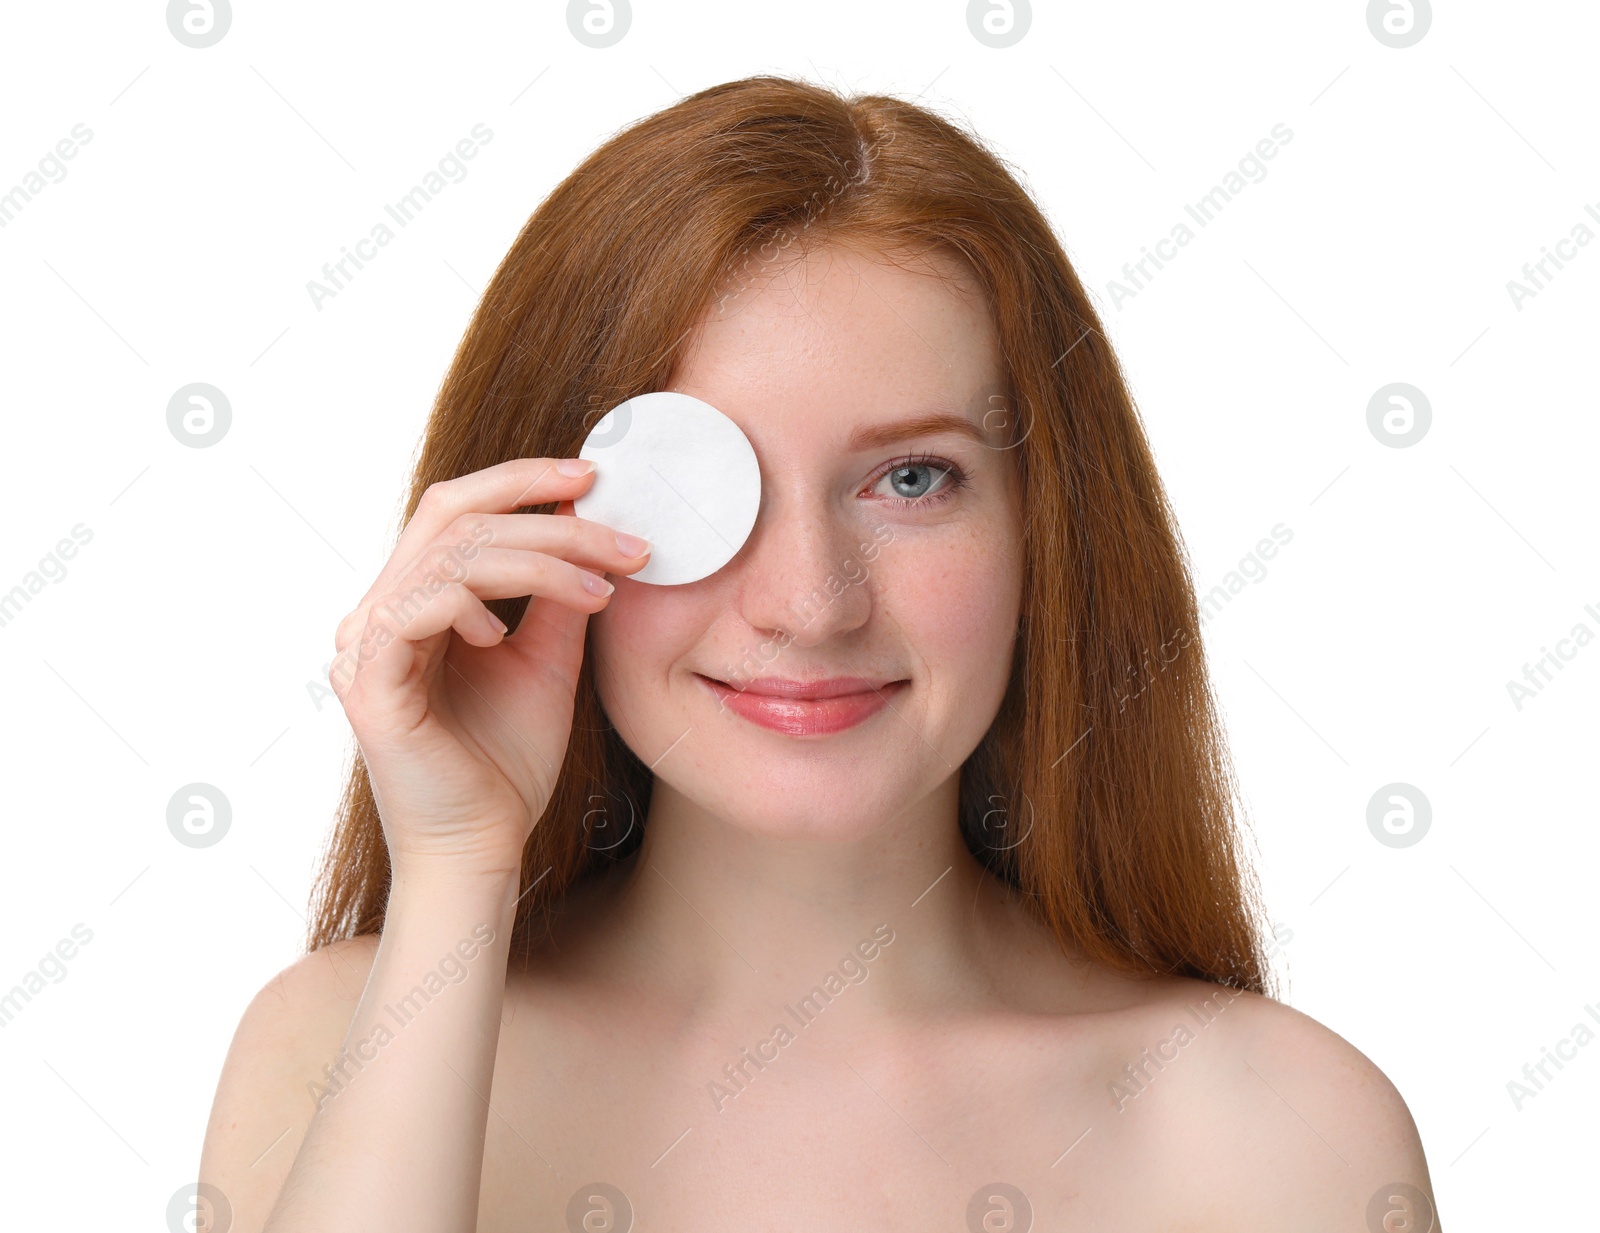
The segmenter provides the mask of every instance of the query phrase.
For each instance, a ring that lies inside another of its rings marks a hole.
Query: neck
[[[655,989],[700,1015],[737,1016],[796,1005],[819,987],[853,1005],[852,1015],[904,1013],[981,1001],[1016,931],[1017,909],[966,846],[958,828],[958,774],[954,776],[870,833],[851,840],[773,839],[713,815],[658,780],[653,791],[641,847],[613,876],[582,927],[607,971],[637,989]]]

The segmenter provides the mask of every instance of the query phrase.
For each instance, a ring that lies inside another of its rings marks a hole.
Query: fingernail
[[[630,534],[616,531],[616,541],[620,551],[631,557],[641,555],[648,551],[650,547],[648,541]]]
[[[593,462],[586,459],[576,458],[560,460],[557,465],[559,471],[566,475],[575,477],[587,474],[595,468]]]
[[[611,594],[615,589],[613,585],[604,579],[584,570],[583,585],[591,594],[601,597]]]

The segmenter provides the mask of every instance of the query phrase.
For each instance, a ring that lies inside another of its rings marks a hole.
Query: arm
[[[572,501],[593,480],[594,464],[570,459],[519,458],[429,486],[378,579],[337,628],[330,682],[352,724],[382,823],[392,874],[383,930],[355,1004],[333,978],[338,966],[309,957],[253,1002],[230,1050],[203,1152],[202,1178],[228,1197],[239,1233],[361,1228],[447,1233],[475,1228],[487,1115],[521,861],[532,826],[543,814],[568,745],[589,615],[606,605],[614,587],[593,569],[634,572],[650,554],[627,555],[614,530],[569,514]],[[521,596],[531,599],[514,636],[484,602]],[[281,1125],[304,1135],[289,1166]],[[568,513],[545,515],[513,512],[549,501]]]
[[[200,1179],[219,1187],[233,1208],[232,1233],[292,1233],[301,1229],[468,1230],[475,1229],[489,1094],[502,1011],[515,890],[514,874],[424,877],[397,873],[382,940],[359,939],[310,954],[261,991],[242,1020],[224,1068],[202,1155]]]

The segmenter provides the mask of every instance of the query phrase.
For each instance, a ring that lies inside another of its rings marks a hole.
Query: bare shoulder
[[[275,1201],[316,1108],[316,1088],[339,1051],[370,973],[379,940],[373,935],[333,943],[298,959],[266,984],[249,1003],[231,1041],[213,1103],[202,1151],[199,1179],[219,1188],[236,1213],[235,1229],[258,1228]]]
[[[1185,979],[1169,989],[1161,1006],[1175,1026],[1157,1055],[1182,1072],[1182,1055],[1192,1050],[1200,1062],[1173,1085],[1162,1123],[1190,1177],[1209,1196],[1217,1227],[1233,1227],[1243,1220],[1302,1230],[1401,1229],[1435,1233],[1439,1227],[1423,1147],[1414,1120],[1400,1092],[1379,1067],[1349,1041],[1313,1018],[1268,996]]]

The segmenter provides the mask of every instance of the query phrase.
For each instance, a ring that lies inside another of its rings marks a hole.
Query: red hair
[[[1026,573],[1012,681],[991,728],[961,768],[960,828],[973,855],[1012,886],[1064,947],[1129,974],[1177,974],[1267,993],[1256,884],[1242,853],[1231,768],[1202,653],[1195,590],[1179,531],[1120,367],[1081,283],[1043,215],[1000,159],[973,136],[921,106],[883,95],[847,97],[808,82],[764,75],[708,88],[626,128],[593,152],[534,210],[491,280],[440,387],[411,480],[406,520],[429,485],[520,456],[573,456],[600,414],[632,395],[664,388],[692,327],[775,249],[836,239],[878,250],[939,250],[961,257],[989,294],[1010,391],[1003,409],[1023,486]],[[531,946],[569,886],[637,848],[649,806],[652,776],[605,719],[585,656],[567,758],[525,850],[514,946]],[[309,946],[382,929],[391,871],[370,782],[357,749],[314,893]],[[596,800],[628,837],[605,851],[590,843]],[[526,597],[488,604],[514,630],[528,602]]]

